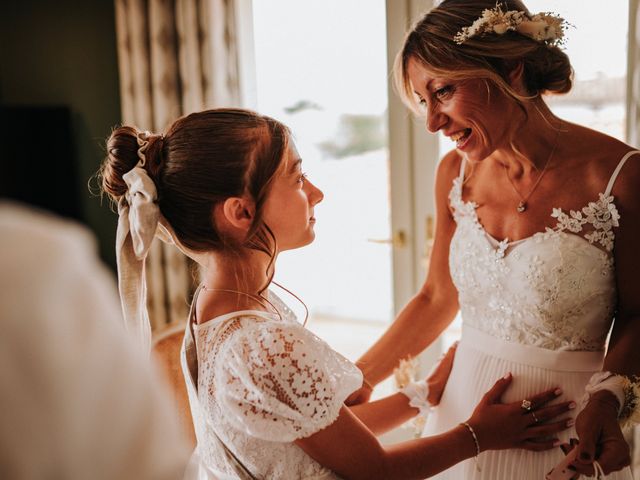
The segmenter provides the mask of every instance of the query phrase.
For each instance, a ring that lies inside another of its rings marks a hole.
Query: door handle
[[[373,239],[371,238],[367,239],[368,242],[380,244],[391,244],[395,248],[404,248],[407,243],[406,233],[402,230],[398,230],[393,234],[392,238],[388,239]]]

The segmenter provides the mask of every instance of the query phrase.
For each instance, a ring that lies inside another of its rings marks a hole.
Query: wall
[[[120,107],[113,0],[60,0],[53,2],[23,0],[3,3],[0,19],[0,104],[38,106],[67,105],[72,111],[72,127],[78,174],[77,187],[85,223],[98,235],[101,256],[112,266],[116,263],[114,249],[116,217],[109,209],[107,203],[91,195],[87,187],[88,180],[96,172],[103,157],[103,144],[112,127],[120,122]]]

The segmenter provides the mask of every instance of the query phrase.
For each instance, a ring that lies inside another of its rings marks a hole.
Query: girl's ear
[[[233,228],[247,232],[248,232],[253,222],[255,211],[255,206],[253,201],[245,197],[230,197],[223,202],[222,209],[222,213],[225,219]]]

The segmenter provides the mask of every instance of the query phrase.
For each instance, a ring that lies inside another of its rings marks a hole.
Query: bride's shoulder
[[[443,156],[439,162],[438,167],[438,172],[450,177],[455,177],[459,175],[462,161],[463,157],[457,149],[452,149]]]
[[[453,180],[460,175],[461,167],[463,159],[462,155],[458,151],[454,149],[445,154],[441,159],[438,164],[436,178],[436,184],[447,186],[451,186]]]
[[[435,177],[435,186],[436,204],[445,205],[449,202],[447,200],[452,190],[454,180],[460,175],[463,158],[461,154],[456,150],[452,150],[441,158],[438,164]]]
[[[567,124],[566,136],[562,143],[563,157],[567,160],[578,170],[582,172],[582,176],[587,182],[599,185],[607,183],[623,158],[637,149],[610,135],[580,125],[572,124]],[[640,154],[634,154],[629,160],[634,159],[635,161],[627,162],[624,169],[624,176],[635,180],[636,184],[640,177]],[[622,180],[622,174],[619,179]]]
[[[635,150],[635,148],[614,137],[602,132],[583,126],[575,124],[567,123],[566,130],[563,135],[565,137],[561,143],[565,158],[569,159],[573,159],[582,164],[582,168],[596,169],[601,168],[607,170],[611,166],[615,167],[625,154],[631,151]]]

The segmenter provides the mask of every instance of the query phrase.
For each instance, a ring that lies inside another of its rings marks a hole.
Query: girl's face
[[[264,221],[272,230],[278,243],[279,251],[288,250],[301,247],[312,242],[315,238],[314,227],[315,223],[314,208],[323,198],[323,193],[305,177],[301,165],[302,161],[294,145],[291,141],[285,160],[286,169],[275,179],[264,207]]]
[[[481,161],[499,148],[509,146],[512,130],[516,122],[512,120],[522,114],[516,111],[518,105],[490,83],[478,79],[452,80],[433,76],[423,64],[413,59],[408,63],[408,73],[411,84],[424,109],[427,130],[433,133],[441,131],[455,142],[457,149],[464,153],[470,161]]]

